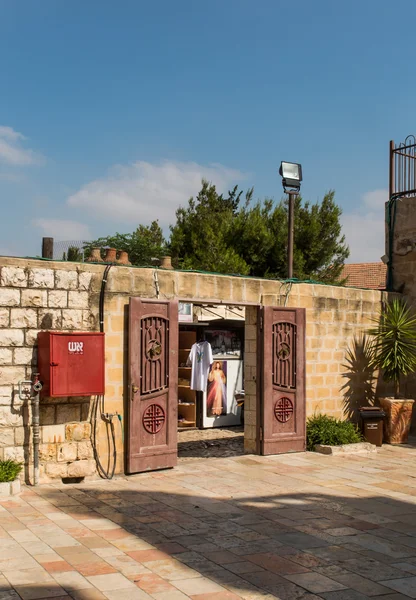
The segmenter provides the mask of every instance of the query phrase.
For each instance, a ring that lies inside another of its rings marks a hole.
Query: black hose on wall
[[[94,401],[91,413],[91,441],[98,472],[101,477],[105,479],[112,479],[114,475],[116,466],[117,454],[115,439],[115,430],[112,417],[106,417],[105,408],[105,399],[103,395],[99,395]],[[108,450],[108,461],[107,470],[101,463],[98,452],[97,443],[97,415],[100,414],[102,420],[106,422],[107,428]],[[107,265],[104,271],[101,286],[99,301],[99,320],[100,332],[104,332],[104,308],[105,294],[108,274],[112,265]],[[113,448],[113,463],[112,468],[110,464],[111,448],[111,443]]]

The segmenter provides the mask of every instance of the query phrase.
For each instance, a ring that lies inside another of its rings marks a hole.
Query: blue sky
[[[414,105],[416,94],[413,33],[416,11],[415,0],[351,0],[344,2],[329,0],[209,0],[165,0],[70,0],[0,0],[0,193],[2,212],[0,227],[0,254],[38,255],[42,235],[53,235],[57,240],[91,238],[112,233],[132,231],[136,225],[157,218],[165,228],[173,220],[176,207],[197,192],[203,175],[225,190],[238,182],[244,189],[254,184],[256,197],[281,199],[282,193],[278,170],[281,159],[303,163],[303,197],[316,202],[331,188],[344,211],[343,222],[353,261],[376,260],[383,254],[383,203],[387,196],[389,139],[400,141],[416,130]]]

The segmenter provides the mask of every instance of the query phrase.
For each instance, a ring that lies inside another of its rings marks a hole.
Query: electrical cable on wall
[[[105,412],[105,399],[104,395],[98,395],[94,401],[91,413],[91,441],[98,472],[100,476],[105,479],[112,479],[114,475],[117,461],[117,454],[115,438],[115,430],[113,421],[114,413]],[[97,442],[97,436],[98,422],[99,416],[106,425],[108,444],[108,460],[107,469],[103,466],[99,457]],[[107,265],[104,271],[103,278],[101,284],[99,303],[99,320],[100,332],[104,333],[104,309],[105,293],[108,275],[112,265]],[[111,465],[111,443],[113,448],[112,457],[112,468]],[[121,415],[116,414],[121,424]]]

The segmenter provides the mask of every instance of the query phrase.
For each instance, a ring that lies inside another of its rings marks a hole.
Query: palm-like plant
[[[400,377],[416,371],[416,316],[414,316],[404,300],[396,298],[387,303],[376,322],[377,326],[369,330],[369,334],[373,336],[372,357],[371,364],[377,369],[381,369],[385,382],[394,382],[394,398],[400,398]]]

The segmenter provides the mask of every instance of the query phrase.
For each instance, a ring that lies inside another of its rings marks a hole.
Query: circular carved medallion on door
[[[166,420],[165,410],[158,404],[151,404],[144,412],[142,421],[144,429],[151,434],[155,434],[159,432],[163,427]]]
[[[284,423],[288,422],[291,418],[293,414],[294,410],[293,402],[287,397],[282,397],[275,403],[274,410],[275,417],[279,422]]]

